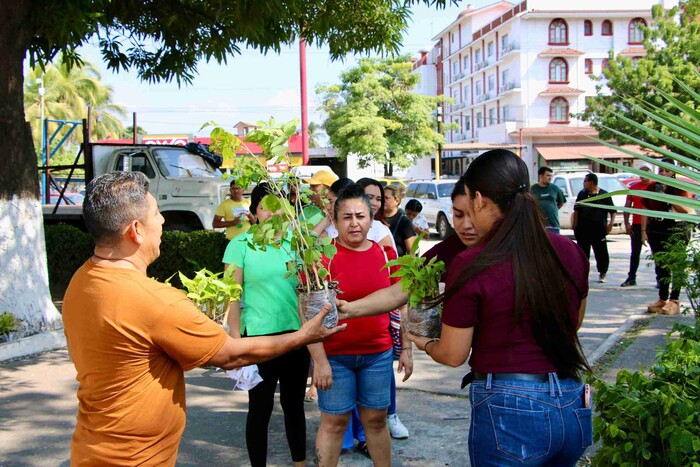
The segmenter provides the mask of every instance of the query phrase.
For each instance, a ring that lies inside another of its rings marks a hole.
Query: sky
[[[88,45],[81,49],[82,56],[98,68],[104,83],[113,87],[113,101],[126,109],[127,116],[122,119],[125,127],[131,125],[133,112],[137,112],[137,124],[151,134],[207,134],[201,128],[204,123],[212,121],[229,129],[239,121],[254,122],[274,117],[277,122],[284,122],[300,117],[300,103],[298,45],[285,49],[279,54],[272,53],[264,55],[257,51],[243,50],[241,55],[230,58],[227,65],[202,62],[198,65],[198,72],[191,85],[178,87],[176,83],[149,84],[140,81],[134,73],[114,73],[107,70],[96,47]],[[403,41],[402,53],[417,54],[418,50],[433,47],[432,38],[450,24],[470,2],[477,9],[496,0],[471,0],[452,3],[443,10],[419,6],[413,7],[413,17]],[[309,120],[322,124],[323,116],[318,112],[319,100],[315,92],[317,84],[338,84],[341,72],[352,67],[361,56],[347,56],[344,62],[331,61],[326,50],[307,47],[307,85],[309,104]]]

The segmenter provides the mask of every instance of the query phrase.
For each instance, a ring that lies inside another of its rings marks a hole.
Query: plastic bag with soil
[[[440,337],[441,331],[441,305],[436,307],[430,307],[424,303],[420,303],[415,306],[402,313],[401,324],[404,330],[414,335],[423,337],[434,338]]]
[[[301,292],[300,297],[302,304],[302,308],[306,320],[310,320],[318,314],[326,303],[331,303],[331,310],[324,318],[323,323],[326,328],[330,329],[338,325],[338,313],[336,303],[336,295],[339,293],[337,289],[331,288],[320,290],[315,290],[310,293],[305,292]]]

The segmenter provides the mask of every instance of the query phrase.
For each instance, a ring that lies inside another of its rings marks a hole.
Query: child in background
[[[412,199],[407,202],[405,209],[406,215],[412,222],[415,230],[417,234],[424,233],[429,238],[429,226],[425,217],[421,213],[423,207],[421,203],[416,199]]]

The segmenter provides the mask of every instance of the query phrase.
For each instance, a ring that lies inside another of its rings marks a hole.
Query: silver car
[[[575,172],[571,173],[558,173],[553,176],[552,183],[560,188],[568,200],[559,210],[559,219],[561,229],[572,229],[572,219],[576,197],[583,188],[583,181],[585,177],[589,172]],[[613,174],[604,174],[598,173],[598,186],[608,192],[612,192],[626,189],[625,185]],[[614,233],[622,233],[625,228],[622,226],[623,218],[619,211],[616,217]],[[626,195],[615,195],[612,202],[619,207],[624,207],[626,199]]]
[[[440,238],[443,239],[450,235],[453,231],[452,222],[452,204],[451,195],[456,182],[455,180],[420,180],[409,183],[406,194],[401,203],[401,208],[405,208],[407,202],[412,199],[416,199],[422,204],[423,208],[422,213],[426,219],[430,227],[434,227]]]

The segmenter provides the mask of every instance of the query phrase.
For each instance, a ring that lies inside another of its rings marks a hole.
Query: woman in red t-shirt
[[[445,294],[441,340],[406,335],[437,362],[456,367],[464,363],[471,352],[469,362],[473,372],[462,383],[470,384],[471,422],[469,440],[471,465],[510,465],[523,462],[540,465],[574,465],[592,440],[591,408],[580,375],[589,368],[578,341],[577,330],[583,318],[587,293],[589,264],[581,249],[566,237],[547,231],[536,199],[529,191],[529,176],[526,164],[514,153],[504,150],[491,150],[477,157],[469,166],[463,178],[468,200],[467,208],[480,242],[459,255],[449,267]]]
[[[357,407],[365,432],[367,447],[375,466],[391,466],[391,442],[387,426],[387,409],[390,404],[390,384],[393,367],[392,343],[389,331],[389,314],[383,314],[348,321],[346,331],[309,348],[314,364],[314,382],[318,390],[318,402],[321,413],[321,421],[316,442],[319,465],[337,465],[343,438],[353,408]],[[361,185],[350,185],[340,193],[335,203],[334,220],[339,234],[335,242],[338,251],[331,261],[324,260],[333,280],[338,282],[339,299],[354,300],[391,285],[388,269],[383,268],[387,261],[397,257],[393,248],[380,246],[366,237],[372,222],[370,203]]]

